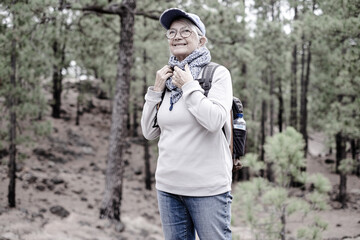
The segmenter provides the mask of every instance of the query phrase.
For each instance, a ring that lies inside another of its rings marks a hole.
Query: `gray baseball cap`
[[[200,17],[194,14],[190,13],[188,13],[180,9],[176,8],[171,8],[166,10],[161,14],[160,18],[160,22],[162,26],[166,29],[169,29],[173,21],[179,18],[185,18],[189,20],[195,24],[205,36],[206,32],[205,26],[201,20]]]

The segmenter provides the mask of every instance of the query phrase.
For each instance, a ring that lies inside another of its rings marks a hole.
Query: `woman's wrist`
[[[163,89],[159,87],[155,86],[154,85],[153,90],[156,92],[163,92]]]

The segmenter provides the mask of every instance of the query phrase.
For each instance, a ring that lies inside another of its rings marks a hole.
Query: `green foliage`
[[[303,176],[301,174],[301,167],[305,167],[305,161],[303,153],[304,143],[303,139],[301,134],[297,132],[293,127],[289,127],[282,133],[277,133],[272,137],[268,137],[264,146],[266,154],[266,161],[272,163],[273,163],[274,174],[277,176],[277,180],[280,185],[284,187],[290,186],[289,185],[292,177],[298,180],[303,180]]]
[[[316,37],[315,46],[314,66],[317,70],[313,72],[314,76],[314,82],[312,92],[314,101],[312,110],[311,121],[313,125],[326,132],[329,136],[333,136],[341,131],[344,136],[356,139],[360,137],[360,126],[359,97],[357,97],[360,87],[359,70],[360,72],[359,55],[359,44],[360,38],[357,30],[360,26],[360,20],[358,17],[359,9],[359,5],[351,1],[346,2],[332,0],[319,2],[319,7],[323,12],[319,17],[315,24],[320,31]],[[333,138],[329,138],[331,144],[334,142]]]
[[[304,145],[301,134],[297,132],[294,128],[289,127],[283,132],[267,138],[265,148],[266,161],[271,162],[275,172],[275,182],[270,182],[262,178],[254,178],[247,182],[239,183],[235,191],[235,207],[241,206],[241,216],[251,229],[256,239],[279,239],[281,235],[286,235],[286,225],[293,214],[298,218],[310,217],[315,212],[327,209],[328,193],[331,189],[330,181],[321,174],[316,174],[309,176],[305,173],[300,171],[300,167],[304,166],[303,151]],[[299,230],[298,237],[302,239],[321,239],[321,232],[326,229],[326,224],[319,219],[316,219],[314,224]],[[290,183],[291,178],[301,181],[307,186],[311,186],[311,191],[304,194],[304,198],[297,197],[292,194]],[[263,164],[257,164],[258,158],[256,154],[247,154],[244,159],[245,165],[250,167],[254,167],[253,171],[259,171],[263,168]]]
[[[6,1],[0,5],[0,63],[0,111],[2,111],[0,125],[1,129],[0,136],[0,148],[8,146],[5,142],[9,140],[8,132],[10,119],[8,114],[12,111],[16,113],[17,120],[16,124],[18,132],[15,142],[18,146],[31,141],[30,133],[25,130],[33,128],[36,132],[36,126],[43,124],[38,121],[48,109],[48,104],[42,91],[42,81],[47,75],[49,71],[49,57],[43,54],[47,52],[47,42],[43,34],[43,24],[47,16],[47,12],[51,4],[57,4],[57,1],[48,1],[45,6],[43,1],[38,0],[29,2],[15,2]],[[14,82],[10,82],[11,76],[15,76]],[[10,106],[10,99],[14,99],[14,104]],[[18,158],[20,161],[22,156],[20,152]]]
[[[52,128],[52,123],[50,121],[47,121],[43,122],[36,122],[33,126],[33,130],[37,136],[47,136],[51,134]]]
[[[298,230],[297,235],[297,239],[302,240],[306,240],[310,239],[315,240],[319,240],[323,239],[321,233],[327,229],[328,225],[327,223],[323,221],[317,216],[315,216],[314,220],[315,221],[306,228],[302,228]]]
[[[356,165],[356,164],[355,160],[354,160],[350,158],[346,158],[346,159],[341,160],[339,168],[339,171],[344,174],[349,174],[355,169]]]
[[[258,161],[258,155],[253,153],[247,153],[242,159],[242,163],[244,167],[248,167],[251,172],[256,173],[261,172],[259,171],[265,168],[264,162]]]
[[[313,185],[314,189],[321,194],[325,194],[330,191],[332,187],[330,182],[328,178],[319,173],[315,174],[314,174],[309,177],[307,182]]]

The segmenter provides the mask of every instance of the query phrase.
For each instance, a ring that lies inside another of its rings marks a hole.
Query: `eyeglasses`
[[[185,28],[181,28],[179,31],[179,32],[181,36],[181,37],[185,38],[189,37],[192,33],[193,31],[186,27]],[[178,30],[174,29],[168,29],[166,33],[166,37],[169,39],[174,39],[177,34]]]

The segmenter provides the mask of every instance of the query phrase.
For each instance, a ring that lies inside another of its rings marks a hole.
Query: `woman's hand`
[[[181,87],[186,83],[194,80],[191,74],[190,68],[189,67],[187,63],[185,66],[185,71],[181,70],[179,67],[175,66],[174,68],[174,72],[172,78],[172,83],[179,88],[183,88]]]
[[[154,91],[161,92],[163,91],[165,87],[165,83],[167,79],[173,75],[173,71],[170,66],[166,65],[165,66],[156,72],[156,78],[154,86]]]

